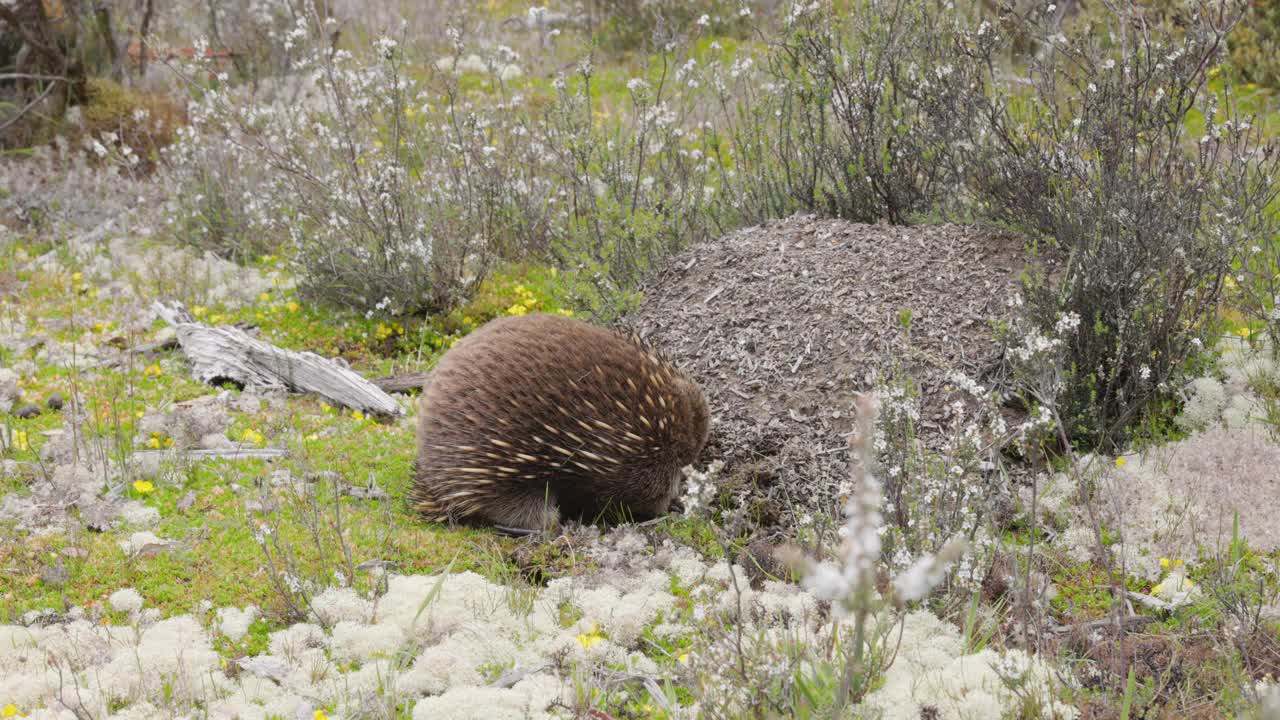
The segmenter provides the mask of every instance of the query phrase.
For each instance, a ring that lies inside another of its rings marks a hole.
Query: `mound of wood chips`
[[[763,499],[767,524],[790,525],[795,514],[834,510],[837,487],[848,478],[848,447],[854,393],[873,389],[876,379],[911,377],[922,390],[921,435],[923,442],[948,419],[947,375],[955,370],[980,379],[999,364],[1000,348],[993,336],[993,321],[1008,318],[1007,301],[1017,290],[1018,276],[1027,263],[1021,239],[957,225],[899,227],[796,216],[692,246],[672,259],[645,287],[643,305],[623,322],[702,385],[713,411],[712,441],[704,459],[723,458],[730,482],[751,483],[750,493]]]

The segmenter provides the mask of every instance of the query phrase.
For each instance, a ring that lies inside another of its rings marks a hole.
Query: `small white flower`
[[[1060,334],[1065,334],[1075,330],[1080,326],[1081,318],[1077,313],[1069,312],[1060,317],[1055,326],[1055,330]]]
[[[384,59],[391,59],[398,44],[395,40],[383,35],[373,44],[378,55]]]
[[[697,21],[698,26],[705,27],[709,24],[710,20],[709,15],[703,14]]]

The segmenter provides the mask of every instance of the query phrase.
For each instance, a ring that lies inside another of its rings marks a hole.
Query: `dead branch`
[[[383,416],[397,417],[404,414],[404,409],[389,395],[338,360],[327,359],[312,353],[287,350],[250,336],[244,330],[229,326],[212,327],[199,322],[179,303],[165,304],[157,301],[152,308],[175,329],[181,348],[191,363],[193,376],[202,382],[211,383],[228,380],[250,388],[318,394],[334,404]]]
[[[244,460],[251,459],[272,459],[282,457],[287,454],[287,449],[267,447],[263,448],[198,449],[180,450],[147,450],[134,452],[133,456],[140,460],[152,458],[179,457],[197,460],[210,459]]]
[[[383,377],[372,380],[373,384],[388,393],[404,393],[420,391],[430,376],[430,373],[409,373],[405,374]]]

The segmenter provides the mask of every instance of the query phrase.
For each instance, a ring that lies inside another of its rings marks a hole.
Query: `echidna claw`
[[[541,535],[545,531],[533,529],[509,527],[494,524],[493,528],[500,533],[513,537],[526,537],[536,535]]]

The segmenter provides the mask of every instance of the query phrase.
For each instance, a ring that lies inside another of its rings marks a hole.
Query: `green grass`
[[[220,606],[256,605],[266,612],[265,628],[283,619],[263,550],[256,538],[268,526],[296,564],[295,574],[322,587],[332,582],[342,554],[333,528],[335,507],[340,509],[343,537],[355,564],[368,560],[391,560],[402,573],[429,573],[444,569],[455,556],[453,570],[477,570],[493,578],[517,574],[506,559],[514,542],[485,531],[423,523],[405,504],[414,453],[412,418],[387,425],[328,405],[314,397],[290,396],[281,408],[230,413],[229,439],[287,448],[290,454],[276,462],[256,460],[165,463],[145,495],[132,487],[133,474],[114,481],[122,495],[158,509],[161,520],[151,531],[175,545],[151,557],[131,558],[119,545],[135,528],[34,536],[11,522],[0,523],[0,574],[7,579],[0,594],[0,622],[12,622],[29,610],[103,606],[111,592],[131,586],[164,615],[191,612],[203,599]],[[564,287],[554,271],[543,267],[511,267],[494,276],[471,303],[447,316],[402,323],[344,315],[307,306],[288,290],[272,291],[243,307],[191,305],[206,323],[258,323],[263,338],[289,348],[340,356],[365,375],[427,368],[450,344],[490,318],[514,312],[565,311]],[[35,369],[20,380],[27,400],[42,405],[55,391],[85,408],[90,440],[111,448],[122,460],[134,451],[170,446],[169,435],[141,433],[142,418],[184,400],[220,391],[191,380],[178,350],[118,367],[57,367],[33,353],[0,357],[6,366],[33,360]],[[0,273],[22,290],[0,302],[0,317],[23,318],[30,327],[47,326],[50,341],[136,346],[154,340],[162,322],[119,339],[113,319],[122,310],[93,289],[81,270],[47,273],[22,269],[19,252],[0,252]],[[40,461],[48,433],[61,428],[65,415],[47,410],[31,420],[6,417],[1,427],[7,439],[22,434],[22,447],[8,447],[2,457],[25,463],[23,472],[0,477],[0,492],[26,494],[28,485],[51,470]],[[313,491],[307,498],[270,481],[277,469],[299,478],[335,473],[340,481],[303,483]],[[378,486],[387,498],[363,501],[340,492],[344,486]],[[42,568],[59,563],[67,570],[67,581],[54,585],[41,578]],[[24,244],[26,258],[47,250],[42,245]],[[278,507],[272,514],[252,509],[264,503]],[[318,519],[323,531],[310,530],[308,517]],[[265,257],[262,269],[272,269],[279,260]]]
[[[149,530],[173,546],[147,557],[131,557],[120,544],[139,528],[121,526],[100,534],[80,529],[64,534],[31,535],[10,522],[0,523],[0,622],[14,622],[30,610],[66,611],[73,607],[96,608],[110,621],[128,621],[105,607],[111,593],[131,586],[165,616],[195,611],[204,600],[216,607],[258,606],[264,613],[241,644],[223,642],[228,658],[252,650],[289,617],[260,540],[269,537],[274,563],[283,549],[293,574],[322,588],[348,573],[342,547],[348,548],[352,564],[385,559],[403,573],[475,570],[497,581],[524,582],[511,556],[517,542],[483,530],[424,523],[405,503],[414,457],[413,418],[384,424],[309,396],[289,396],[282,405],[265,404],[254,412],[229,411],[228,438],[251,446],[287,447],[288,456],[276,461],[252,460],[167,461],[155,475],[144,478],[127,472],[113,479],[116,493],[157,509],[161,521]],[[189,309],[207,324],[254,324],[263,338],[284,347],[342,357],[365,376],[425,370],[459,338],[496,316],[537,312],[571,314],[581,288],[553,268],[537,264],[498,267],[471,301],[446,315],[410,320],[372,319],[309,305],[283,282],[242,306],[201,301],[199,292],[188,297]],[[47,362],[37,349],[26,353],[0,352],[3,365],[32,362],[21,382],[27,400],[42,406],[55,391],[84,407],[90,444],[109,448],[117,470],[134,451],[170,447],[173,440],[166,432],[142,433],[144,417],[168,411],[174,403],[222,391],[190,379],[180,350],[165,351],[118,366],[96,367],[87,361],[68,368]],[[132,347],[153,342],[165,326],[161,321],[124,333],[117,325],[126,308],[106,297],[70,254],[58,254],[65,271],[28,270],[23,261],[53,248],[28,236],[0,253],[0,280],[22,289],[0,300],[0,317],[16,318],[48,335],[48,342]],[[6,438],[23,437],[22,447],[6,448],[1,457],[23,463],[23,471],[0,478],[0,493],[28,494],[27,486],[53,470],[40,459],[49,435],[62,427],[66,414],[47,410],[28,421],[6,417],[0,425]],[[711,528],[673,518],[672,532],[717,553]],[[556,559],[556,548],[535,549],[534,557],[546,557],[540,574],[574,570]],[[287,276],[287,260],[266,255],[255,264],[260,271]],[[386,495],[383,499],[355,499],[342,489],[377,485]],[[45,581],[41,571],[59,564],[67,571],[63,583]],[[346,580],[367,591],[374,578],[359,572]],[[272,484],[282,469],[298,483]],[[342,543],[334,530],[341,517]]]

